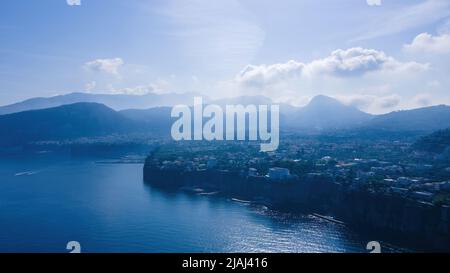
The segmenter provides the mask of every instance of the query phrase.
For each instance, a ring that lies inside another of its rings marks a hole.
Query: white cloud
[[[382,113],[394,109],[401,103],[402,99],[399,95],[393,94],[382,96],[371,95],[363,94],[355,94],[357,95],[341,96],[336,97],[345,104],[353,106],[363,111],[375,113]]]
[[[361,32],[352,42],[377,38],[398,33],[403,31],[421,26],[428,25],[450,16],[450,1],[446,0],[426,0],[414,5],[408,5],[405,7],[399,4],[399,8],[394,8],[369,18],[368,19],[369,26],[364,28]]]
[[[432,98],[433,97],[429,94],[423,93],[425,94],[419,94],[414,97],[412,101],[413,101],[413,105],[417,107],[423,107],[431,105],[433,103]]]
[[[382,1],[380,0],[366,0],[367,4],[370,6],[380,6],[382,3]]]
[[[337,96],[336,98],[342,102],[342,103],[353,106],[359,109],[364,111],[368,109],[373,103],[376,98],[374,95],[369,95],[355,94],[357,95],[341,96]]]
[[[304,63],[292,60],[285,63],[281,63],[269,65],[247,65],[236,77],[237,82],[246,85],[260,87],[264,85],[268,85],[289,79],[305,77],[310,78],[319,76],[350,77],[361,76],[370,72],[381,72],[385,71],[392,72],[409,72],[422,71],[428,69],[428,64],[422,64],[415,62],[401,62],[387,55],[383,52],[372,49],[366,49],[357,47],[345,50],[339,49],[332,52],[331,55],[325,58],[315,60],[309,63]]]
[[[449,100],[444,98],[436,99],[431,93],[418,93],[412,96],[405,95],[404,97],[397,94],[381,95],[382,96],[362,94],[349,95],[348,96],[342,95],[335,96],[339,100],[344,104],[353,106],[363,111],[376,114],[380,114],[399,109],[414,109],[439,104],[448,104]]]
[[[401,101],[401,97],[395,94],[393,94],[391,95],[378,98],[375,102],[381,109],[391,109],[399,105],[400,101]]]
[[[85,91],[90,92],[94,90],[97,85],[96,81],[91,81],[93,82],[86,83],[85,87]]]
[[[80,6],[81,4],[81,0],[66,0],[66,3],[71,6]]]
[[[299,76],[301,75],[305,67],[305,64],[291,60],[286,63],[281,63],[269,65],[248,65],[238,74],[236,78],[239,83],[258,86],[274,83],[288,78]]]
[[[133,86],[133,87],[116,88],[111,85],[110,84],[109,89],[110,93],[119,94],[142,95],[151,93],[158,94],[170,93],[172,90],[172,86],[169,82],[160,79],[153,83],[142,85]]]
[[[443,34],[439,36],[434,36],[428,33],[421,33],[415,37],[411,44],[406,44],[404,47],[405,50],[411,52],[423,52],[441,54],[450,53],[450,34]]]
[[[154,87],[151,85],[139,85],[139,86],[120,88],[115,88],[111,86],[110,87],[109,89],[111,93],[118,94],[125,94],[138,95],[142,95],[150,93],[154,93]]]
[[[88,70],[92,71],[103,72],[110,74],[117,75],[119,75],[118,68],[124,64],[124,61],[120,58],[114,58],[110,59],[98,59],[85,63],[84,67]]]

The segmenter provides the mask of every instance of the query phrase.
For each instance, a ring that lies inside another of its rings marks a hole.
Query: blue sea
[[[274,211],[262,206],[257,206],[222,197],[198,195],[181,191],[167,192],[156,189],[143,182],[142,164],[111,164],[99,162],[92,159],[76,160],[68,158],[32,159],[9,159],[0,160],[0,252],[69,252],[66,248],[68,241],[79,241],[82,252],[224,252],[367,252],[366,243],[377,238],[365,238],[357,234],[345,226],[309,215],[289,214]]]

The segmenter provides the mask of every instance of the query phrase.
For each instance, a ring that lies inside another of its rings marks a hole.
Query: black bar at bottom
[[[237,254],[228,254],[224,253],[216,254],[84,254],[0,254],[0,263],[4,266],[12,266],[17,269],[23,266],[29,266],[35,270],[42,269],[77,269],[84,272],[94,268],[117,270],[128,270],[132,268],[142,268],[141,272],[302,272],[311,267],[316,271],[322,269],[348,269],[352,266],[363,270],[367,268],[378,269],[383,272],[388,264],[391,269],[393,264],[401,265],[403,269],[429,265],[446,263],[450,258],[450,254],[247,254],[243,253]]]

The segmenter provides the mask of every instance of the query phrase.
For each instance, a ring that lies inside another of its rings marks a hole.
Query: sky
[[[195,92],[213,98],[258,95],[267,96],[275,101],[300,106],[305,104],[314,96],[320,94],[331,96],[367,112],[380,113],[439,104],[450,104],[450,1],[446,0],[220,0],[108,0],[4,0],[0,12],[0,106],[37,96],[50,96],[72,92],[144,94],[149,93]]]

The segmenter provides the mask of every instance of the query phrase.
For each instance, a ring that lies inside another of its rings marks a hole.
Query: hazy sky
[[[278,101],[301,105],[317,94],[329,95],[367,111],[377,113],[400,109],[450,102],[450,0],[332,0],[326,1],[276,0],[125,0],[4,0],[0,10],[0,105],[36,96],[48,96],[78,91],[99,93],[198,92],[213,98],[242,95],[264,95]]]

